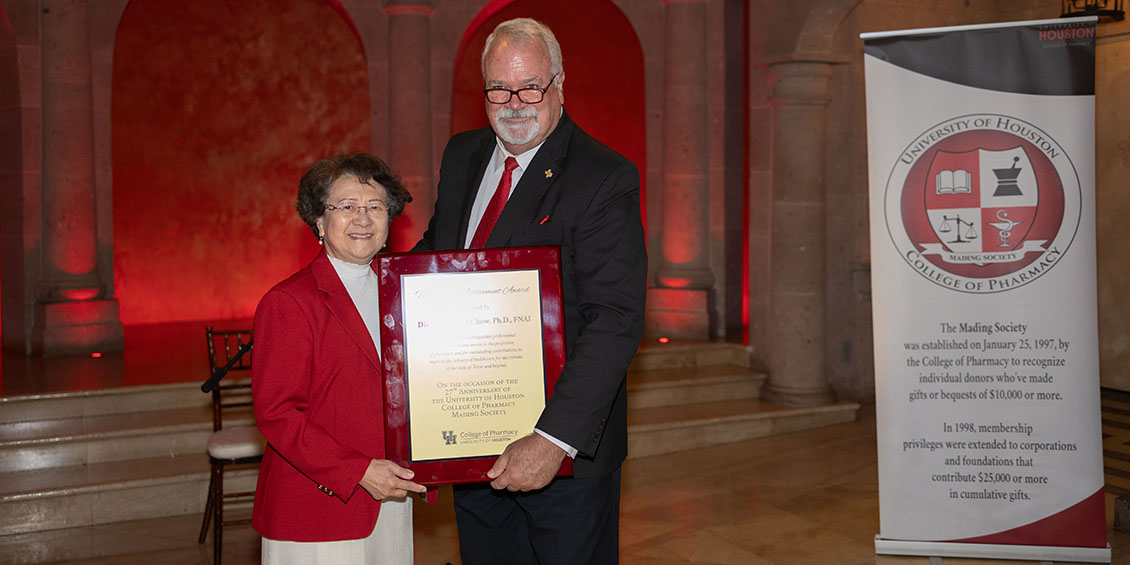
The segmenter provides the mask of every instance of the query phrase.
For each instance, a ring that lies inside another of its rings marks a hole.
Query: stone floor
[[[627,565],[663,565],[681,563],[750,565],[857,564],[930,564],[926,557],[874,556],[873,538],[878,528],[878,509],[874,411],[865,406],[857,422],[666,455],[628,461],[624,469],[621,527],[621,562]],[[0,563],[61,562],[80,564],[142,563],[157,564],[211,564],[210,543],[196,545],[199,515],[0,537]],[[450,490],[444,489],[437,505],[416,504],[415,520],[416,564],[458,563]],[[225,542],[224,563],[257,563],[259,538],[248,526],[229,528]],[[1115,563],[1130,563],[1130,534],[1107,531]],[[946,558],[945,564],[980,564],[1012,562]],[[1107,496],[1109,528],[1115,494]]]

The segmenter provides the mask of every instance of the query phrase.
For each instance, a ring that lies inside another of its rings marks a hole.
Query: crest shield
[[[1023,248],[1025,238],[1033,224],[1039,201],[1039,189],[1031,161],[1023,148],[1018,146],[1003,150],[990,150],[979,148],[963,152],[938,151],[931,162],[924,189],[924,204],[931,228],[944,249],[928,250],[941,254],[947,262],[982,264],[1015,260],[1006,253]]]

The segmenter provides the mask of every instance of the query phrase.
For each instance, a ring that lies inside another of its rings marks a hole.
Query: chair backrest
[[[212,389],[213,419],[214,432],[223,429],[224,414],[238,408],[246,408],[252,406],[250,372],[252,365],[252,330],[239,330],[213,331],[212,326],[206,326],[206,332],[209,367],[209,379],[226,369],[226,373]],[[250,411],[244,410],[245,415],[249,415]]]

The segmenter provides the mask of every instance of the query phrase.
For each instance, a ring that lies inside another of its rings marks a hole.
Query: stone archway
[[[859,5],[864,0],[825,0],[813,8],[805,20],[800,32],[797,37],[790,59],[799,61],[804,60],[827,60],[840,61],[843,57],[836,55],[833,43],[839,29],[847,15]]]

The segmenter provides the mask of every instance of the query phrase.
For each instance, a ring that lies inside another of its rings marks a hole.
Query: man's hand
[[[566,454],[563,450],[537,433],[532,433],[515,441],[508,445],[487,474],[489,478],[494,479],[491,483],[491,487],[498,490],[505,489],[512,491],[530,491],[545,487],[556,475]]]
[[[401,499],[406,497],[408,491],[422,493],[426,491],[426,487],[410,481],[414,476],[414,472],[387,460],[379,460],[373,459],[370,463],[363,477],[359,483],[373,498],[379,501],[390,499]]]

